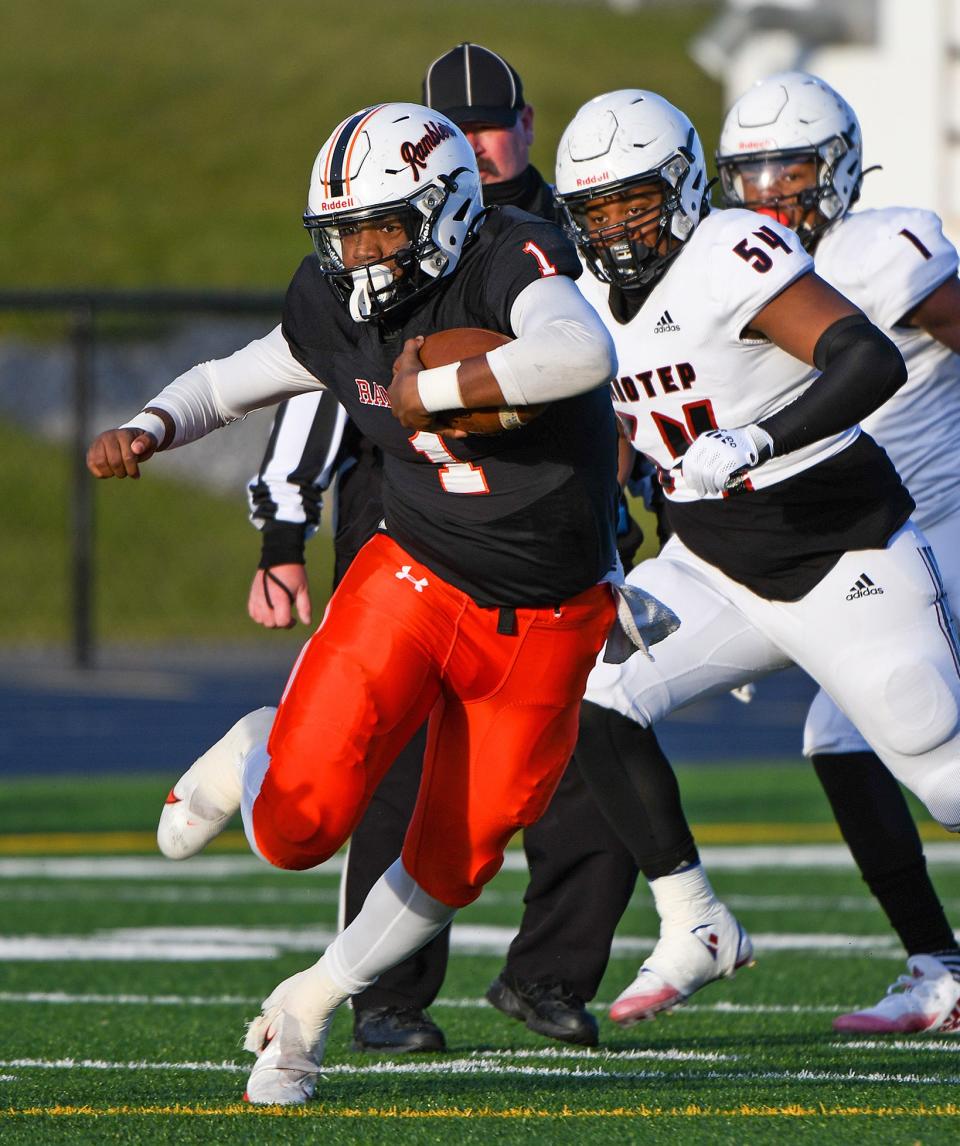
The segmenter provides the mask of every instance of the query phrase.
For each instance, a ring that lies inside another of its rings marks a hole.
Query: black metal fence
[[[161,316],[174,315],[235,317],[279,315],[283,294],[276,291],[129,290],[85,290],[0,290],[0,313],[56,314],[66,320],[72,363],[70,386],[71,423],[70,442],[71,469],[69,518],[70,526],[70,643],[73,663],[79,668],[92,665],[96,641],[92,608],[95,574],[93,555],[95,531],[94,486],[85,468],[84,455],[92,434],[91,417],[97,383],[97,323],[109,315]]]

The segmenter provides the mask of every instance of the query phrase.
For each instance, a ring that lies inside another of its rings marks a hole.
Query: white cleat
[[[946,966],[933,956],[920,954],[907,959],[909,974],[901,975],[888,989],[886,996],[873,1007],[839,1016],[833,1020],[833,1029],[845,1033],[947,1033],[960,1031],[960,983],[955,980]]]
[[[753,960],[753,947],[750,938],[734,916],[724,905],[720,904],[710,918],[702,920],[689,927],[672,925],[662,928],[660,938],[652,953],[643,964],[637,977],[616,999],[610,1008],[610,1018],[619,1025],[627,1027],[681,1004],[699,989],[720,978],[732,978],[737,970]]]
[[[265,707],[244,716],[183,774],[168,794],[157,829],[157,840],[160,851],[170,859],[183,860],[198,853],[223,830],[241,805],[241,763],[251,747],[267,740],[276,712],[275,708]]]
[[[257,1055],[257,1060],[249,1077],[244,1097],[249,1103],[267,1105],[293,1105],[305,1103],[313,1097],[330,1027],[337,1008],[346,996],[335,988],[318,964],[282,982],[263,1003],[261,1014],[249,1024],[244,1042],[245,1049]]]

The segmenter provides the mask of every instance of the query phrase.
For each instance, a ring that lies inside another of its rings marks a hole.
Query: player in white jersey
[[[817,273],[857,304],[899,347],[908,369],[908,383],[861,424],[887,451],[917,504],[912,516],[931,542],[948,597],[960,600],[960,485],[956,451],[960,436],[960,290],[957,249],[944,237],[940,219],[929,211],[898,207],[849,213],[857,198],[861,175],[860,131],[855,112],[827,83],[806,72],[778,73],[752,87],[727,113],[716,158],[726,203],[753,208],[793,228],[816,260]],[[846,715],[822,688],[811,706],[804,734],[804,753],[812,759],[858,865],[906,947],[909,971],[877,1006],[837,1018],[836,1029],[857,1032],[954,1031],[960,1028],[960,950],[927,874],[920,840],[901,791]],[[879,595],[884,589],[858,575],[847,596],[855,604]],[[839,140],[849,144],[843,155],[850,167],[835,190],[826,174],[836,162]],[[887,832],[875,831],[879,819]]]
[[[557,187],[593,282],[584,275],[582,289],[604,317],[619,354],[613,399],[633,445],[656,463],[662,477],[672,537],[659,556],[629,574],[681,616],[681,628],[657,648],[654,661],[634,657],[621,666],[597,665],[588,684],[577,753],[582,770],[607,792],[606,807],[615,821],[618,794],[659,782],[635,775],[630,727],[647,728],[676,708],[796,663],[826,687],[892,769],[950,830],[960,830],[960,678],[956,637],[947,620],[927,541],[910,520],[912,502],[885,454],[857,425],[902,385],[906,373],[896,348],[849,301],[818,278],[798,237],[777,221],[741,210],[709,214],[702,150],[689,119],[648,91],[625,91],[600,97],[584,106],[564,133],[558,154]],[[691,861],[651,884],[662,922],[660,942],[635,982],[615,1002],[610,1017],[627,1022],[650,1016],[716,977],[708,968],[724,936],[674,924],[692,901],[703,918],[714,898],[700,866]],[[865,575],[885,592],[849,601],[850,586]]]

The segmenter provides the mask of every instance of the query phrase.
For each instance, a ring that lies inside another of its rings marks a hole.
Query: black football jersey
[[[393,363],[407,338],[459,327],[481,327],[513,335],[509,314],[519,293],[544,273],[578,277],[582,269],[574,247],[557,227],[511,207],[488,210],[455,273],[437,284],[393,325],[354,322],[311,255],[299,267],[286,296],[282,329],[293,355],[338,398],[359,430],[382,450],[384,457],[383,505],[386,531],[415,558],[486,606],[532,607],[556,604],[595,584],[615,565],[616,433],[612,404],[606,387],[550,404],[541,416],[523,428],[498,435],[454,439],[406,429],[393,417],[387,395]]]

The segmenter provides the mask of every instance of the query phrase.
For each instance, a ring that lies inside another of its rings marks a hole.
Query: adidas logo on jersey
[[[867,574],[863,573],[851,588],[846,597],[848,601],[874,595],[882,595],[885,591],[874,584]]]
[[[679,331],[680,327],[674,321],[668,310],[665,310],[653,328],[653,333],[662,333]]]

